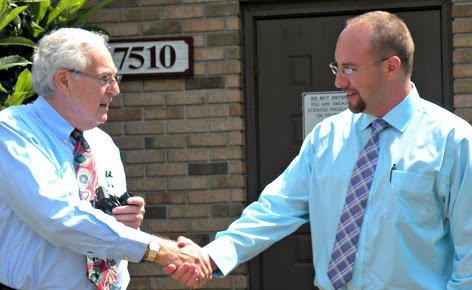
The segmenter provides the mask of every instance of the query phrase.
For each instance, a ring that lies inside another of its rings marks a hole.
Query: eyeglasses
[[[68,69],[69,72],[85,76],[99,81],[103,83],[103,86],[109,87],[116,83],[117,84],[119,84],[122,78],[122,76],[121,74],[117,74],[113,76],[97,76],[89,74],[84,72],[71,69]]]
[[[339,72],[340,70],[343,75],[348,77],[353,75],[355,72],[367,69],[371,67],[379,64],[389,59],[391,56],[384,58],[373,63],[369,65],[359,68],[347,67],[340,69],[338,68],[338,64],[335,60],[329,64],[329,66],[333,74],[336,75],[338,74],[338,70]]]

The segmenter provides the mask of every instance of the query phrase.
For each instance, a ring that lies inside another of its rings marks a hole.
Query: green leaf
[[[0,39],[0,46],[19,45],[24,46],[35,47],[35,43],[29,39],[23,37],[19,37],[13,36],[15,37],[9,37],[4,39]]]
[[[0,93],[8,94],[8,92],[1,84],[0,82]]]
[[[15,66],[25,66],[30,64],[32,63],[23,57],[18,55],[13,55],[9,56],[0,58],[0,70],[4,70]]]
[[[37,23],[40,23],[43,18],[45,17],[46,13],[51,5],[50,0],[21,0],[23,1],[18,1],[20,2],[31,3],[30,7],[32,8],[31,12],[32,10],[33,21]]]
[[[31,22],[31,27],[33,30],[33,37],[35,37],[35,38],[44,33],[45,33],[45,30],[39,25],[34,21]]]
[[[15,105],[19,105],[23,103],[27,99],[31,97],[34,93],[31,77],[31,73],[28,69],[24,69],[20,74],[16,83],[14,89],[13,93],[6,98],[4,105],[8,106]]]
[[[1,16],[5,13],[7,5],[7,0],[0,0],[0,16]]]
[[[86,0],[60,0],[56,7],[50,12],[47,19],[46,26],[48,26],[57,18],[63,13],[65,12],[68,14],[72,14],[78,11],[86,2]]]
[[[74,24],[75,25],[82,23],[89,17],[96,13],[97,11],[101,9],[105,6],[115,1],[116,0],[105,0],[101,1],[97,4],[93,6],[84,12],[80,14],[80,15],[76,20]]]
[[[21,6],[13,9],[0,20],[0,31],[2,30],[13,20],[22,12],[28,8],[28,6]]]

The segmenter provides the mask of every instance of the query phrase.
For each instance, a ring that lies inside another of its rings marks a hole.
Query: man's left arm
[[[472,202],[472,150],[471,145],[472,137],[467,140],[462,140],[459,147],[455,152],[451,173],[449,191],[449,201],[447,209],[447,214],[450,224],[450,231],[453,243],[452,274],[447,284],[447,289],[472,289],[472,212],[471,208]]]

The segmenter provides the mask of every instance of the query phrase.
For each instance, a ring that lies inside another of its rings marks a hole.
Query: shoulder
[[[422,107],[421,111],[424,116],[423,124],[426,129],[439,138],[442,137],[457,142],[463,142],[472,143],[472,126],[468,122],[457,115],[437,105],[425,100],[422,100]]]
[[[18,134],[22,135],[26,134],[31,131],[31,126],[35,124],[35,122],[31,116],[28,109],[29,105],[21,105],[19,106],[12,106],[0,111],[0,129],[3,131],[14,132],[14,134]]]

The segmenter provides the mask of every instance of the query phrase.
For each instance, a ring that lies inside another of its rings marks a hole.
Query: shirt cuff
[[[213,241],[204,247],[203,249],[213,260],[218,267],[218,269],[213,272],[214,276],[220,278],[230,273],[230,272],[239,265],[237,252],[231,239],[225,237],[221,237]]]

